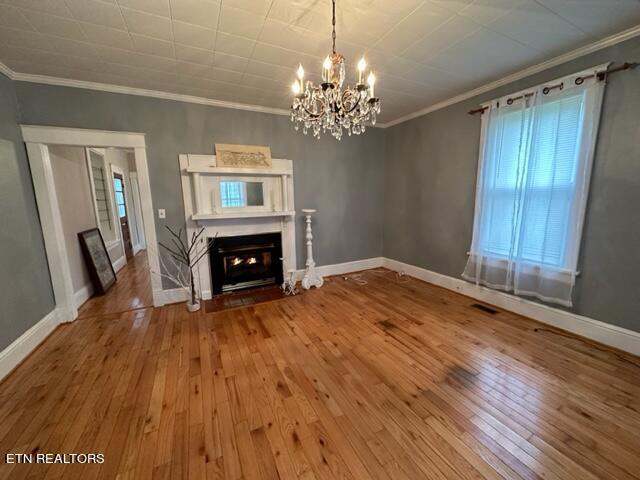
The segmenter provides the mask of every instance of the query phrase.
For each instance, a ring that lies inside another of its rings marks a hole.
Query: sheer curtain
[[[577,264],[594,150],[605,84],[595,73],[607,69],[606,64],[549,83],[493,101],[483,115],[473,236],[468,262],[462,276],[469,281],[520,295],[533,296],[544,301],[572,306],[571,295],[577,273]]]

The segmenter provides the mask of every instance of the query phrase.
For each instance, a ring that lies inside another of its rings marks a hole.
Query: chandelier
[[[291,108],[291,119],[297,132],[301,126],[305,136],[310,130],[315,138],[320,138],[320,132],[330,132],[337,140],[341,139],[344,129],[350,135],[364,133],[367,121],[375,125],[377,116],[380,112],[380,99],[374,96],[375,76],[370,72],[365,85],[364,78],[367,65],[364,56],[358,63],[358,83],[353,87],[348,85],[343,89],[345,77],[345,64],[344,57],[336,51],[336,17],[335,10],[336,0],[332,0],[332,53],[324,59],[322,71],[322,83],[316,85],[310,81],[304,81],[304,69],[300,64],[297,71],[297,79],[292,86],[294,96]]]

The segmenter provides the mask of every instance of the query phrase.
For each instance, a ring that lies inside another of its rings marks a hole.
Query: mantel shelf
[[[209,175],[220,176],[273,176],[292,175],[292,170],[276,169],[236,168],[220,167],[187,167],[186,172],[191,174],[194,173]]]
[[[224,220],[231,219],[250,218],[277,217],[286,217],[295,215],[295,211],[280,211],[272,212],[274,211],[256,212],[237,212],[221,214],[192,214],[192,221],[215,220]]]

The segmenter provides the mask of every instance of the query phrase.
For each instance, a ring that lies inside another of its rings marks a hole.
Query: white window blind
[[[567,305],[571,305],[571,292],[575,279],[582,226],[604,84],[595,77],[578,85],[575,78],[590,75],[591,71],[570,76],[552,83],[563,87],[546,90],[543,86],[494,101],[483,117],[483,122],[473,238],[469,260],[462,277],[484,285]]]

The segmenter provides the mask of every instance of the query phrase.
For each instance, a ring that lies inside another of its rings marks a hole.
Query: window
[[[237,208],[246,206],[246,197],[244,185],[244,182],[238,181],[221,181],[220,185],[221,203],[223,208]]]
[[[120,219],[126,216],[126,209],[124,193],[124,186],[122,178],[118,175],[114,175],[114,189],[116,204],[117,212]]]
[[[571,292],[577,271],[577,261],[604,85],[591,70],[552,82],[553,88],[540,87],[493,101],[483,115],[473,239],[469,259],[462,277],[480,284],[571,306]],[[590,79],[576,82],[577,77]]]
[[[100,226],[101,228],[104,227],[109,231],[111,228],[111,218],[108,200],[107,184],[105,182],[105,174],[104,167],[91,165],[94,188],[96,209]]]
[[[564,268],[568,268],[567,243],[570,227],[571,206],[576,194],[576,175],[579,159],[578,155],[584,103],[584,91],[538,107],[539,123],[530,147],[522,148],[522,136],[527,134],[526,130],[533,127],[530,118],[531,110],[509,112],[500,119],[497,128],[501,130],[495,154],[487,159],[487,172],[485,188],[485,207],[489,210],[483,217],[481,248],[484,254],[502,257],[509,256],[512,251],[518,251],[522,260]]]
[[[259,207],[264,206],[263,182],[231,181],[220,181],[220,195],[222,208],[243,208],[248,206],[253,207]]]

